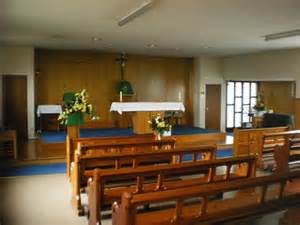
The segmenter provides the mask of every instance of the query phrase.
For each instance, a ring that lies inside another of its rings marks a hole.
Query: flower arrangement
[[[152,117],[152,119],[148,121],[150,127],[154,133],[158,135],[162,135],[165,131],[170,131],[172,126],[171,125],[168,121],[161,117],[160,114],[155,115],[157,116]]]
[[[63,105],[63,112],[59,115],[58,120],[59,120],[61,124],[68,125],[82,125],[83,123],[83,114],[88,114],[90,118],[90,119],[95,120],[99,119],[99,117],[95,115],[95,112],[92,105],[88,101],[88,95],[85,89],[83,89],[83,90],[79,92],[74,94],[72,100],[66,101]],[[76,116],[78,117],[77,122],[71,122],[71,118],[75,116]]]
[[[256,104],[253,108],[253,109],[257,111],[261,111],[265,110],[265,105],[264,103],[262,94],[258,94]]]

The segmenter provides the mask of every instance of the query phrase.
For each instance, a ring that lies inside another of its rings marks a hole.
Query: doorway
[[[206,105],[205,110],[206,108],[205,117],[205,125],[206,129],[209,129],[220,130],[220,125],[221,105],[221,85],[218,85],[215,84],[211,85],[206,85]]]
[[[17,131],[18,140],[23,140],[27,139],[28,135],[27,130],[27,76],[8,75],[4,75],[3,78],[3,119],[3,124],[6,129],[13,129]]]

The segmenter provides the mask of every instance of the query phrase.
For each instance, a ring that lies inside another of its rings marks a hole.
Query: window
[[[249,114],[256,103],[257,95],[257,82],[250,82],[232,81],[228,81],[227,84],[227,93],[226,116],[226,127],[228,131],[232,131],[234,127],[241,127],[243,123],[247,123],[251,122],[250,119]]]

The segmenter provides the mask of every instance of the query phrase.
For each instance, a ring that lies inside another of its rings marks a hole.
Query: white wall
[[[28,134],[29,138],[35,138],[35,130],[34,107],[34,51],[34,47],[0,47],[0,75],[27,75],[27,107],[28,129]]]
[[[296,81],[296,97],[300,99],[300,49],[295,49],[291,50],[269,51],[265,52],[252,54],[242,55],[224,58],[223,64],[224,74],[224,80],[253,80],[258,81],[271,80],[278,81],[282,80],[291,81]]]
[[[206,96],[205,89],[207,84],[221,84],[221,118],[220,125],[221,131],[225,131],[225,108],[226,98],[225,100],[226,92],[226,88],[225,83],[223,77],[223,68],[222,59],[215,57],[200,57],[195,59],[194,66],[195,75],[199,80],[195,83],[197,91],[197,98],[194,98],[193,103],[194,101],[194,107],[196,106],[197,112],[194,108],[195,115],[194,114],[195,121],[194,125],[200,127],[205,128],[205,116]]]

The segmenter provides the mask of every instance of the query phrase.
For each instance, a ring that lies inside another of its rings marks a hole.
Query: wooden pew
[[[66,150],[67,172],[67,176],[70,177],[71,164],[75,158],[73,156],[79,142],[83,143],[86,142],[96,142],[117,143],[121,143],[122,139],[134,141],[133,142],[137,139],[151,140],[154,138],[153,134],[149,134],[145,135],[126,136],[112,137],[105,137],[83,138],[72,139],[67,136],[66,143]],[[212,144],[217,144],[218,149],[231,147],[231,142],[230,144],[226,143],[226,133],[209,133],[205,134],[181,135],[174,136],[170,137],[176,139],[176,146],[188,146],[186,145],[192,146]]]
[[[127,192],[123,193],[121,203],[115,202],[112,207],[112,225],[163,225],[176,224],[180,225],[195,224],[212,224],[242,219],[273,212],[300,205],[300,191],[289,187],[290,180],[293,182],[300,179],[300,172],[294,172],[283,175],[276,175],[238,180],[227,182],[215,183],[204,185],[196,185],[192,187],[187,187],[148,193],[135,194],[131,192]],[[237,191],[236,195],[232,194],[231,198],[224,198],[220,200],[213,200],[208,197],[225,192]],[[161,204],[168,202],[174,202],[169,208],[165,207],[151,207],[151,204]],[[140,207],[146,204],[150,204],[150,211],[141,210]],[[252,189],[252,194],[243,191]]]
[[[291,130],[293,131],[280,132],[264,134],[261,149],[261,155],[258,159],[261,168],[265,168],[268,167],[268,164],[274,165],[273,167],[279,172],[287,172],[291,169],[293,170],[300,169],[300,149],[299,142],[300,130]]]
[[[85,187],[87,183],[87,179],[93,175],[93,169],[98,167],[101,171],[112,170],[115,172],[125,167],[137,168],[146,166],[143,164],[150,165],[156,165],[160,163],[167,164],[182,163],[184,154],[192,154],[192,161],[196,162],[200,159],[213,160],[216,156],[216,146],[209,146],[178,148],[156,149],[158,148],[150,149],[140,149],[137,151],[117,151],[103,153],[102,151],[94,150],[90,150],[80,154],[76,151],[75,156],[74,166],[71,172],[72,194],[72,204],[81,214],[82,208],[80,194],[81,188]]]
[[[136,139],[134,143],[132,143],[132,139],[123,139],[121,143],[116,143],[112,142],[108,143],[102,141],[84,142],[78,142],[78,149],[75,151],[74,160],[71,167],[72,200],[72,202],[76,209],[80,209],[81,204],[80,195],[80,188],[86,186],[86,181],[87,180],[83,179],[84,171],[93,168],[103,168],[118,169],[121,163],[126,159],[130,159],[137,156],[139,152],[144,154],[149,153],[156,153],[159,151],[165,151],[169,149],[174,149],[175,142],[174,138],[169,137],[167,138],[163,138],[160,140],[154,140],[154,138],[148,140],[146,139]],[[165,162],[171,159],[170,157],[166,157],[167,154],[161,153],[161,155],[157,154],[155,158],[154,155],[148,154],[148,160],[144,157],[143,162],[154,163]]]
[[[89,182],[88,196],[89,206],[89,225],[101,224],[101,209],[105,208],[106,205],[110,204],[114,201],[120,201],[121,195],[125,190],[136,194],[155,192],[176,189],[182,187],[189,187],[203,185],[211,183],[229,182],[230,180],[243,179],[255,176],[255,172],[256,158],[253,156],[245,156],[243,157],[238,157],[218,159],[203,161],[162,165],[147,167],[123,169],[116,171],[111,170],[107,171],[95,170],[93,178]],[[131,179],[135,180],[135,184],[131,185],[122,184],[121,181]],[[169,176],[179,176],[183,179],[175,180],[165,180]],[[147,177],[153,177],[154,181],[150,183],[144,182]],[[111,187],[108,185],[118,180],[118,186]],[[222,173],[216,169],[225,167],[224,172]],[[237,171],[235,173],[231,172],[233,168]]]
[[[234,145],[233,149],[234,153],[235,156],[246,155],[255,154],[253,155],[258,155],[259,159],[261,157],[261,153],[262,139],[263,135],[267,133],[273,133],[286,131],[290,128],[286,127],[274,127],[270,128],[265,128],[247,129],[243,129],[235,128],[234,131]]]
[[[134,143],[138,141],[140,141],[138,142],[144,141],[146,145],[147,142],[153,142],[155,138],[154,135],[137,135],[133,136],[129,136],[109,137],[105,137],[83,138],[78,138],[72,139],[67,136],[66,141],[66,156],[67,172],[67,176],[70,177],[71,165],[74,160],[74,154],[76,147],[78,150],[78,144],[80,143],[82,147],[89,145],[92,145],[100,147],[100,146],[104,147],[105,145],[122,144]],[[175,144],[175,140],[173,137],[172,140],[164,138],[164,141],[169,140]]]

